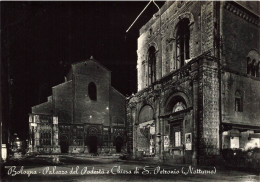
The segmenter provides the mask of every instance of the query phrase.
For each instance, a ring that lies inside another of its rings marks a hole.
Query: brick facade
[[[244,150],[246,145],[251,142],[245,136],[251,134],[256,140],[260,140],[260,136],[256,133],[260,131],[259,119],[260,101],[259,89],[260,85],[259,70],[259,11],[252,5],[250,10],[250,3],[222,2],[212,2],[208,1],[196,2],[167,1],[162,7],[140,30],[137,53],[138,91],[135,95],[128,98],[127,115],[128,129],[133,134],[128,136],[128,151],[136,158],[149,157],[175,163],[213,164],[220,158],[224,143],[228,148],[232,148],[234,129],[236,134],[240,137],[240,148]],[[142,108],[146,106],[150,106],[154,112],[151,120],[139,120],[143,117]],[[151,132],[147,134],[140,132],[143,128],[150,130],[154,125],[155,133]],[[148,149],[154,144],[155,152],[146,155]],[[145,138],[154,142],[141,142]],[[181,32],[178,28],[182,25],[188,29],[183,28]],[[155,48],[154,54],[150,52],[151,47]],[[155,61],[155,69],[151,62]],[[155,76],[156,80],[151,79]]]

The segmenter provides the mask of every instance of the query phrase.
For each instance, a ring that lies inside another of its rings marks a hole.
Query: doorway
[[[119,153],[120,153],[123,146],[123,141],[122,137],[118,136],[116,138],[116,143],[115,141],[116,147],[116,152]]]
[[[97,149],[98,141],[97,136],[89,136],[88,139],[89,143],[88,141],[89,153],[97,153]]]
[[[60,137],[60,143],[61,153],[68,153],[69,146],[68,137],[64,135]]]

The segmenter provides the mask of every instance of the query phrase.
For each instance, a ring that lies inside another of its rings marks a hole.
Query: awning
[[[229,123],[222,123],[223,129],[225,131],[227,131],[232,129],[236,129],[240,131],[240,132],[248,130],[251,130],[255,132],[260,132],[260,126],[246,125],[241,124]]]

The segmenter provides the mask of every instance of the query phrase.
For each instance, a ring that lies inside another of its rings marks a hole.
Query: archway
[[[154,113],[153,109],[150,105],[146,105],[144,106],[143,106],[139,113],[138,120],[138,126],[136,132],[136,145],[137,151],[141,154],[142,152],[144,156],[153,156],[155,153],[155,128]]]
[[[190,148],[186,150],[185,148],[186,144],[191,146],[191,142],[190,140],[192,136],[191,133],[191,127],[190,122],[187,122],[187,118],[189,114],[188,109],[187,99],[181,94],[180,94],[174,93],[176,94],[171,95],[166,102],[165,109],[165,118],[164,116],[165,123],[164,130],[163,128],[162,132],[166,137],[169,141],[169,142],[163,144],[164,152],[167,152],[168,159],[175,163],[181,163],[185,162],[190,163],[192,153]],[[167,132],[166,131],[166,127],[167,129],[168,127]],[[166,132],[164,134],[163,131],[164,131]]]
[[[123,141],[122,137],[118,136],[117,136],[115,140],[116,150],[117,153],[120,153],[123,146]]]

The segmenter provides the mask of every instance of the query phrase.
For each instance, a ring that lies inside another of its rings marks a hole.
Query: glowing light
[[[259,148],[260,146],[260,139],[258,138],[252,138],[246,143],[245,150],[256,148]]]
[[[5,162],[7,158],[7,151],[6,144],[2,144],[2,158]]]

